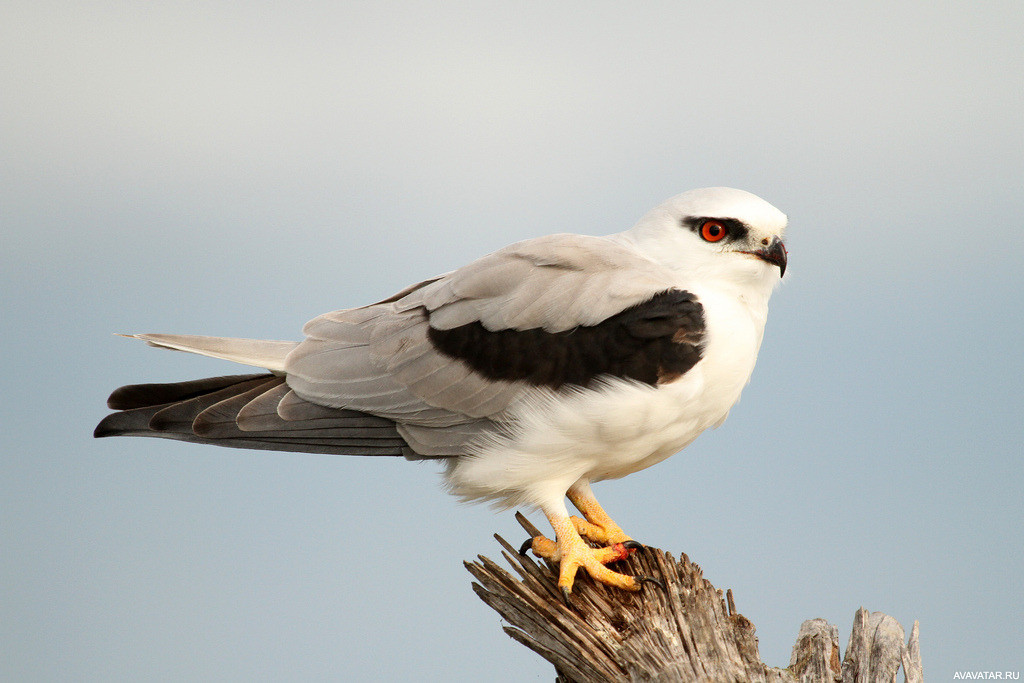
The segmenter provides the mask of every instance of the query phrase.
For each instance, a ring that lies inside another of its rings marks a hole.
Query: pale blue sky
[[[725,425],[658,467],[596,488],[607,509],[637,539],[690,556],[756,626],[765,662],[785,666],[801,620],[821,616],[838,625],[843,648],[857,607],[889,612],[908,627],[919,618],[926,676],[945,681],[957,670],[1022,671],[1024,447],[1020,293],[1024,288],[1024,13],[1012,2],[705,3],[507,3],[499,8],[473,3],[6,3],[0,30],[0,310],[4,383],[0,455],[0,678],[14,680],[552,680],[550,665],[504,636],[498,617],[472,594],[462,560],[499,553],[491,532],[522,540],[511,515],[459,504],[443,492],[434,465],[393,460],[250,452],[140,439],[92,440],[108,391],[124,383],[177,380],[236,371],[229,363],[150,349],[111,332],[171,332],[295,339],[305,321],[324,311],[367,303],[513,241],[550,232],[616,233],[666,197],[693,187],[728,184],[758,193],[790,215],[790,271],[773,301],[764,347],[751,385]]]

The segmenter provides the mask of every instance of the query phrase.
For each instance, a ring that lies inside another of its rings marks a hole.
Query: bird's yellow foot
[[[557,563],[560,567],[558,585],[566,597],[571,592],[577,570],[582,568],[595,580],[607,585],[631,591],[639,591],[645,581],[660,584],[657,580],[647,577],[635,577],[618,573],[606,568],[606,564],[625,559],[641,545],[627,537],[625,541],[617,542],[607,547],[591,548],[583,539],[571,518],[548,516],[556,533],[556,542],[541,535],[528,540],[521,549],[522,554],[531,548],[536,555]]]
[[[574,516],[570,518],[581,536],[587,539],[602,545],[624,544],[632,540],[610,517],[603,509],[595,498],[588,485],[578,485],[568,490],[567,495],[575,507],[583,514],[584,518]]]
[[[579,534],[586,539],[602,545],[610,546],[628,544],[634,544],[640,548],[640,544],[635,542],[616,524],[609,519],[606,523],[599,524],[576,516],[571,516],[570,519]]]

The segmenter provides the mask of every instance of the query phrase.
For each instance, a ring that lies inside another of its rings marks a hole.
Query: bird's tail
[[[177,383],[128,385],[115,390],[108,399],[108,406],[116,411],[102,420],[93,432],[95,437],[120,436],[143,436],[167,438],[230,447],[329,454],[402,456],[415,457],[391,420],[351,410],[330,408],[307,402],[290,390],[283,376],[263,373],[215,377]]]
[[[242,364],[263,368],[278,373],[284,372],[285,359],[292,349],[298,346],[299,342],[186,335],[178,335],[154,333],[119,335],[144,341],[151,346],[188,352],[231,361]]]

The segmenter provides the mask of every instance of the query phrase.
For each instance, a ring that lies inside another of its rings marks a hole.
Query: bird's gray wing
[[[93,436],[140,436],[164,438],[229,447],[329,454],[406,456],[412,458],[424,457],[413,451],[399,433],[393,421],[351,410],[325,408],[299,399],[290,392],[283,377],[268,373],[217,377],[167,384],[144,384],[121,387],[109,397],[108,406],[117,411],[103,418]]]
[[[421,305],[431,312],[431,327],[448,330],[477,320],[488,330],[540,328],[548,332],[561,332],[580,326],[592,326],[673,286],[672,275],[633,249],[612,239],[568,234],[559,234],[516,243],[482,258],[442,278],[427,283],[398,302],[400,308]]]
[[[563,341],[578,328],[592,327],[673,288],[671,275],[629,247],[610,239],[572,235],[556,235],[516,243],[445,275],[407,289],[401,295],[370,306],[332,312],[316,318],[305,326],[306,339],[288,355],[284,365],[288,384],[298,397],[313,404],[360,411],[394,420],[411,447],[425,455],[458,454],[466,441],[504,418],[514,403],[545,389],[525,366],[521,379],[513,374],[499,379],[462,359],[450,347],[450,336],[439,342],[439,335],[478,328],[486,331],[480,343],[496,345],[497,358],[520,342],[518,331],[544,337],[560,335]],[[522,363],[533,364],[538,358],[526,358]]]

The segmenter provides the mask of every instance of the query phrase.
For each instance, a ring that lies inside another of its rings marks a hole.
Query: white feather
[[[289,352],[297,346],[299,342],[186,335],[147,333],[118,335],[143,340],[150,346],[188,352],[266,369],[276,373],[283,373],[285,369],[284,361]]]

